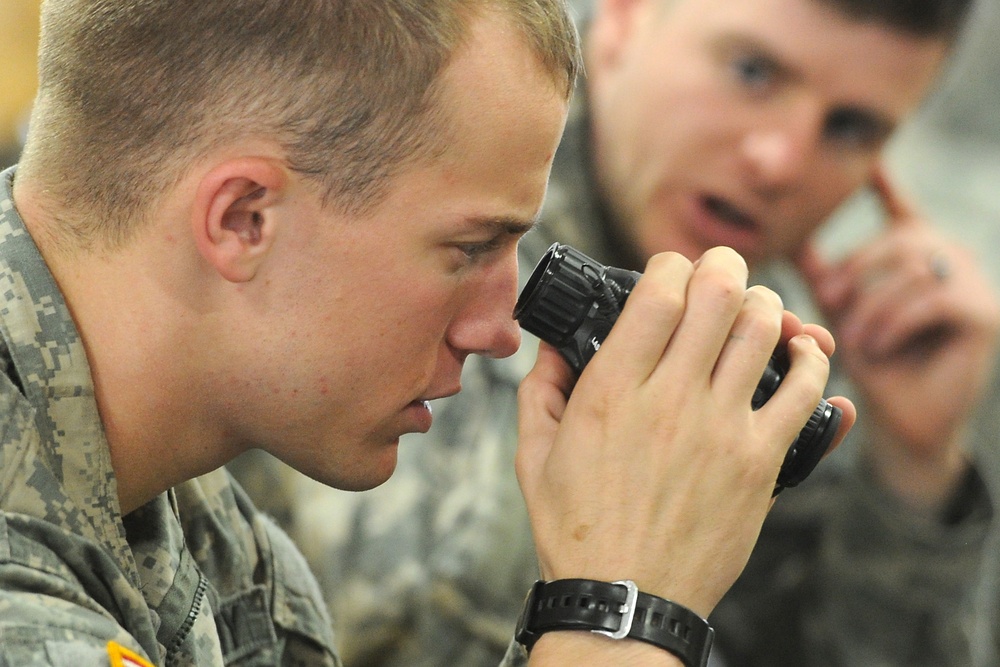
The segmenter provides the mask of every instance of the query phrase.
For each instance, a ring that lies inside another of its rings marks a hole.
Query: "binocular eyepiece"
[[[618,268],[605,266],[569,246],[556,243],[550,247],[534,269],[518,299],[514,313],[521,327],[556,347],[574,370],[579,374],[599,348],[610,331],[641,274]],[[839,427],[842,412],[822,398],[809,420],[787,452],[776,482],[775,495],[784,488],[797,485],[810,474],[829,447]],[[788,369],[784,353],[776,352],[772,356],[752,398],[751,405],[754,410],[759,409],[775,392]]]

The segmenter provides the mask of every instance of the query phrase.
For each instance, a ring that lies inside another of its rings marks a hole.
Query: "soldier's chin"
[[[393,443],[380,445],[377,455],[373,455],[354,466],[346,467],[336,471],[327,479],[313,478],[328,486],[346,491],[366,491],[377,487],[389,480],[396,469],[398,460],[398,437]]]

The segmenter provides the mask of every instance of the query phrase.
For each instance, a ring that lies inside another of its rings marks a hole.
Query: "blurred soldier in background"
[[[968,439],[968,426],[993,366],[1000,311],[990,283],[971,252],[940,233],[894,185],[880,162],[886,141],[925,99],[947,60],[969,7],[966,1],[841,0],[600,0],[584,23],[586,79],[575,97],[566,133],[557,155],[541,227],[521,243],[522,279],[553,240],[573,245],[604,263],[640,270],[649,255],[676,250],[693,259],[713,245],[731,245],[751,262],[755,280],[776,288],[788,304],[809,301],[826,316],[838,338],[839,379],[861,399],[860,424],[849,448],[833,457],[805,484],[780,496],[748,569],[714,614],[720,654],[736,667],[784,666],[970,665],[974,651],[972,594],[993,509]],[[490,665],[504,650],[524,594],[537,573],[528,522],[513,475],[515,391],[534,356],[532,345],[508,360],[475,360],[465,369],[462,394],[435,405],[436,428],[402,455],[396,479],[364,496],[331,495],[305,481],[244,461],[248,486],[270,495],[318,571],[339,626],[349,628],[344,654],[352,665]],[[885,227],[843,258],[827,259],[813,238],[834,210],[861,187],[873,192],[883,207]],[[290,496],[275,496],[277,476]]]

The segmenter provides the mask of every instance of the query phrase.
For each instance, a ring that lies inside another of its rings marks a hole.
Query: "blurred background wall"
[[[21,143],[29,109],[36,90],[36,52],[40,0],[0,0],[0,169],[15,161]]]

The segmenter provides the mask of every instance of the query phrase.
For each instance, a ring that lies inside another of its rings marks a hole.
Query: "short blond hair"
[[[65,216],[66,232],[82,247],[125,243],[156,197],[178,180],[191,162],[209,148],[246,137],[273,137],[284,147],[290,166],[318,182],[330,203],[345,210],[360,211],[377,200],[401,165],[439,151],[443,110],[436,107],[436,81],[478,14],[491,10],[508,15],[563,92],[570,96],[580,64],[576,31],[563,0],[228,0],[224,2],[173,0],[46,0],[43,6],[39,61],[39,91],[19,174],[42,183],[57,200],[87,214]]]

